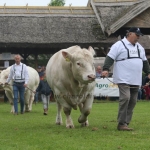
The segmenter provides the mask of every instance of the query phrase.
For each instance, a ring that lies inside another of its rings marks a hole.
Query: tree
[[[37,60],[38,60],[38,64],[36,65],[42,66],[46,66],[49,60],[52,55],[53,54],[39,54]],[[35,68],[38,66],[35,66],[35,56],[34,55],[30,55],[27,59],[27,62],[28,66]]]
[[[65,0],[51,0],[49,4],[47,5],[50,6],[64,6],[65,4]]]

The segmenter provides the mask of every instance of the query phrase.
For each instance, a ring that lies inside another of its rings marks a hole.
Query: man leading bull
[[[17,54],[16,56],[15,54],[15,64],[11,66],[10,73],[7,80],[5,84],[7,85],[12,78],[14,82],[13,85],[14,102],[14,106],[15,112],[14,114],[18,115],[18,93],[19,91],[20,99],[20,104],[21,108],[20,109],[22,115],[24,112],[24,97],[25,87],[27,87],[27,85],[29,78],[27,67],[25,64],[21,63],[21,56]]]
[[[118,84],[120,97],[119,100],[118,121],[118,123],[117,130],[130,131],[134,129],[128,127],[129,124],[131,120],[133,112],[133,110],[136,104],[139,86],[141,86],[142,74],[142,68],[145,73],[149,73],[150,69],[149,64],[146,57],[144,48],[138,43],[140,36],[143,36],[139,28],[135,27],[131,27],[127,32],[126,37],[120,41],[116,42],[111,48],[108,54],[107,55],[104,63],[102,75],[105,77],[108,73],[109,69],[113,64],[114,62],[113,77],[113,82],[117,84]]]

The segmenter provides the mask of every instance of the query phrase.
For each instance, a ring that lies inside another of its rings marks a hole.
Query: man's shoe
[[[44,113],[42,114],[47,115],[48,113],[48,109],[44,109]]]
[[[126,125],[119,125],[118,123],[117,129],[121,131],[133,131],[133,128],[130,128]]]

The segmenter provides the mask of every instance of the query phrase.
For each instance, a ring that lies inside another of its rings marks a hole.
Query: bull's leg
[[[11,106],[11,111],[9,112],[14,113],[15,112],[14,108],[13,99],[13,93],[9,91],[5,91],[5,93],[8,99]]]
[[[89,126],[88,117],[87,120],[85,122],[81,123],[81,125],[82,127]],[[83,103],[81,103],[80,105],[79,103],[79,108],[81,113],[82,113],[83,107]]]
[[[66,127],[69,128],[74,128],[74,126],[71,116],[70,117],[71,111],[71,107],[69,108],[63,108],[64,112],[66,116]]]
[[[11,103],[11,113],[14,113],[15,112],[14,107],[13,103],[12,105]]]
[[[25,112],[30,112],[29,106],[30,92],[28,89],[25,91],[25,99],[24,97],[25,105]]]
[[[34,93],[32,93],[30,94],[29,105],[29,111],[33,110],[32,109],[32,105],[34,100]]]
[[[91,107],[92,109],[93,100],[93,96],[92,95],[88,95],[83,105],[81,103],[79,106],[81,114],[79,118],[78,117],[78,122],[84,124],[85,124],[85,126],[89,125],[88,122],[87,117],[90,113]]]
[[[61,113],[62,107],[57,101],[57,110],[56,123],[57,125],[61,125],[63,122],[62,123],[62,118]]]

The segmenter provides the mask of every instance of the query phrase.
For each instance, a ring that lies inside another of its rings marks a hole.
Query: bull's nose
[[[91,80],[95,80],[95,75],[91,74],[92,75],[88,75],[88,79]]]

